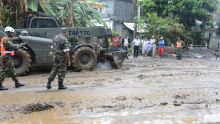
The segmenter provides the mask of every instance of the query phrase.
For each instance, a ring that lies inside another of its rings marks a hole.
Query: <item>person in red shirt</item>
[[[117,36],[113,38],[113,44],[115,48],[119,48],[120,47],[119,36],[118,38]]]

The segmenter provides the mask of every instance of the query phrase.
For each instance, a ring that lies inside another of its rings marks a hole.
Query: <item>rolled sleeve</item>
[[[68,40],[67,39],[66,37],[64,40],[64,47],[63,52],[69,52],[70,50],[70,44]]]
[[[5,44],[5,47],[11,49],[12,50],[16,50],[20,48],[20,45],[18,44],[14,44],[9,41],[8,40]]]

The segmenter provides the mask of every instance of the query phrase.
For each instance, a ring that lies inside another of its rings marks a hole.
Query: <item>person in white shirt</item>
[[[156,41],[153,35],[152,38],[150,40],[151,44],[153,48],[152,52],[152,56],[155,56],[156,48]]]
[[[127,51],[126,59],[128,59],[128,47],[129,43],[127,35],[124,39],[123,47],[124,46],[123,48]]]
[[[133,41],[134,47],[134,59],[136,57],[137,58],[138,57],[139,49],[140,40],[135,37]]]
[[[124,44],[124,49],[127,50],[128,50],[128,46],[129,44],[127,35],[124,39],[124,43],[123,46]]]

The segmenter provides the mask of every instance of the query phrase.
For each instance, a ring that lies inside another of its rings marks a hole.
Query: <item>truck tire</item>
[[[22,75],[27,75],[31,66],[31,62],[32,63],[30,54],[26,51],[22,49],[17,50],[19,51],[15,51],[15,56],[13,57],[14,61],[14,65],[16,72],[19,76]]]
[[[72,54],[71,58],[73,69],[77,70],[75,71],[87,70],[91,70],[95,68],[97,61],[97,57],[95,52],[92,48],[86,47],[80,47],[82,48],[78,48],[74,53],[75,54]]]

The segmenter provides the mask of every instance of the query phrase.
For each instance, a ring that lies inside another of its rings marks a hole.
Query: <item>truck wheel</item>
[[[87,70],[91,70],[95,68],[97,62],[97,58],[96,54],[94,50],[88,47],[82,47],[78,49],[77,49],[73,55],[71,57],[73,67],[76,71]]]
[[[15,51],[15,56],[13,57],[14,61],[14,66],[17,74],[20,75],[27,75],[31,66],[31,58],[30,54],[26,51],[22,49],[17,50],[19,51]]]

